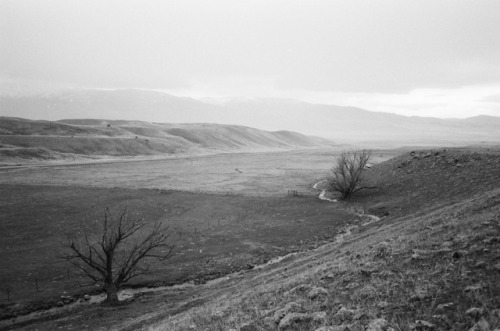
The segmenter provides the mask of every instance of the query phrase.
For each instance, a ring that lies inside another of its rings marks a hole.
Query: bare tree
[[[330,191],[335,191],[341,193],[341,199],[344,200],[349,199],[353,194],[362,189],[369,188],[369,187],[363,185],[363,174],[366,167],[371,158],[371,153],[368,151],[362,150],[364,151],[345,151],[341,153],[332,169],[332,175],[329,179],[329,187]]]
[[[147,260],[153,258],[163,262],[173,256],[173,245],[168,244],[170,234],[167,227],[163,227],[161,223],[156,223],[147,229],[145,222],[139,219],[130,219],[126,209],[114,219],[106,207],[103,221],[99,226],[98,234],[90,238],[87,233],[76,240],[68,238],[64,245],[69,253],[62,257],[68,261],[95,284],[101,285],[107,294],[106,301],[110,304],[118,303],[118,291],[125,282],[148,271],[149,267]]]

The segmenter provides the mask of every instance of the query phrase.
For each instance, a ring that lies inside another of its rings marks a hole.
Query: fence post
[[[7,294],[7,301],[10,302],[10,288],[8,285],[5,289]]]

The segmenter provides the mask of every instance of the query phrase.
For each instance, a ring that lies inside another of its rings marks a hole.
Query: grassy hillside
[[[152,314],[149,324],[153,322],[152,330],[229,330],[492,330],[500,327],[500,201],[500,155],[496,152],[473,153],[462,150],[435,150],[406,154],[378,165],[370,172],[370,178],[379,183],[379,191],[365,194],[352,203],[351,207],[370,210],[385,216],[378,222],[367,221],[361,217],[346,230],[350,234],[341,241],[323,246],[316,250],[291,257],[282,263],[225,283],[224,291],[213,297],[201,296],[199,306],[169,317],[167,312]],[[121,325],[126,329],[132,329],[129,321]]]
[[[499,150],[440,149],[410,152],[376,165],[368,171],[368,177],[379,189],[364,192],[349,203],[335,204],[324,201],[311,201],[311,207],[322,205],[358,213],[339,229],[335,240],[311,250],[301,251],[278,262],[201,285],[143,293],[124,306],[113,308],[90,306],[82,308],[77,313],[39,321],[32,326],[41,329],[69,329],[79,325],[89,329],[106,328],[117,330],[315,330],[319,331],[338,330],[495,330],[500,328],[500,160]],[[363,211],[380,216],[381,220],[365,215]],[[291,231],[297,225],[289,224]]]
[[[163,155],[185,153],[196,153],[282,149],[313,148],[332,146],[332,142],[291,132],[269,132],[241,126],[206,124],[166,124],[135,121],[110,121],[90,119],[66,120],[56,122],[31,120],[16,118],[0,117],[0,159],[4,161],[15,160],[19,161],[28,160],[71,159],[81,157],[114,156]]]
[[[115,135],[117,134],[110,130],[105,130],[106,126],[101,126],[101,128],[81,127],[58,122],[46,121],[34,121],[20,118],[4,117],[0,117],[0,135],[58,135],[62,136],[83,135],[88,136],[92,135],[103,136],[111,136]]]

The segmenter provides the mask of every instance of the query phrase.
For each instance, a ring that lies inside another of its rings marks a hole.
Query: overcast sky
[[[169,91],[173,94],[197,97],[255,96],[262,97],[288,97],[312,102],[356,106],[371,110],[394,112],[402,114],[444,117],[462,117],[484,114],[500,116],[500,1],[495,0],[341,1],[255,0],[141,1],[119,0],[0,0],[0,79],[5,89],[10,83],[37,84],[53,84],[102,88],[143,88]]]

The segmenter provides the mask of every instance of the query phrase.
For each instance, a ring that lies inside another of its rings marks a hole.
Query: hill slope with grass
[[[500,187],[500,155],[499,151],[450,149],[411,152],[374,166],[368,173],[368,178],[379,185],[375,192],[366,192],[342,206],[360,211],[350,227],[343,229],[343,238],[314,250],[289,257],[285,261],[248,274],[240,279],[226,282],[220,294],[200,302],[197,307],[172,316],[157,314],[149,319],[153,330],[322,330],[493,330],[500,327]],[[362,214],[362,209],[378,215],[382,218],[378,222]]]
[[[4,160],[38,160],[71,159],[82,157],[123,156],[146,156],[178,154],[277,150],[330,147],[335,144],[328,140],[287,131],[270,132],[242,126],[210,124],[171,124],[134,121],[111,121],[92,119],[82,119],[54,121],[37,121],[18,118],[0,117],[0,157]]]
[[[378,331],[387,330],[498,330],[500,326],[500,180],[500,150],[439,149],[409,152],[374,166],[367,171],[367,180],[377,184],[377,189],[362,192],[349,202],[337,203],[338,207],[351,213],[350,223],[339,230],[335,239],[312,250],[303,250],[288,256],[279,261],[200,285],[176,288],[139,295],[127,305],[115,308],[92,308],[73,316],[41,321],[36,326],[42,329],[67,328],[83,323],[92,328],[104,327],[116,330],[281,330],[313,330],[317,331],[360,330]]]
[[[410,152],[375,166],[368,172],[368,179],[379,185],[376,191],[368,191],[342,206],[360,211],[349,227],[343,230],[344,238],[314,250],[289,257],[283,262],[249,274],[239,280],[228,281],[224,292],[182,313],[171,316],[158,314],[150,319],[153,323],[153,330],[311,330],[497,330],[500,326],[500,186],[500,152],[491,150],[474,151],[455,149]],[[375,222],[361,213],[362,209],[378,215],[382,218]]]

